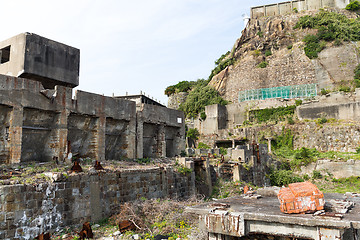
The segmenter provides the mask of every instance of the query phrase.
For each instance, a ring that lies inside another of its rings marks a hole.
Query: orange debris
[[[313,184],[309,182],[300,182],[298,183],[289,184],[289,186],[280,190],[278,194],[278,198],[280,203],[280,210],[285,213],[312,213],[316,211],[324,209],[324,204],[325,202],[323,193]]]

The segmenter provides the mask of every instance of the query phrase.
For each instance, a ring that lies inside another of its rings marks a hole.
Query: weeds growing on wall
[[[206,144],[202,142],[199,142],[197,148],[200,149],[211,149],[209,148],[211,147]]]
[[[335,40],[346,41],[359,41],[360,39],[359,28],[360,30],[360,22],[359,18],[355,19],[348,19],[345,15],[333,12],[321,11],[317,15],[313,16],[308,15],[301,17],[297,23],[294,28],[306,28],[317,29],[318,31],[316,35],[307,35],[303,40],[306,44],[304,50],[306,55],[311,59],[318,57],[318,53],[322,51],[326,46],[326,42],[330,42]]]
[[[271,121],[285,121],[288,116],[292,116],[294,113],[296,108],[295,104],[291,106],[274,108],[269,108],[257,110],[253,110],[249,112],[251,122],[255,122],[260,123]]]
[[[356,88],[359,88],[360,86],[360,63],[354,70],[354,84]]]

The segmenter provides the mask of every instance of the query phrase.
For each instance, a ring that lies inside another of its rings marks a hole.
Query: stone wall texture
[[[90,174],[81,173],[76,175],[72,174],[66,179],[58,182],[44,183],[36,185],[14,185],[0,186],[0,239],[32,239],[40,233],[58,229],[64,226],[74,224],[81,224],[85,221],[98,221],[115,213],[119,210],[121,203],[132,201],[144,197],[149,199],[154,198],[167,198],[180,199],[189,197],[195,193],[195,176],[193,172],[186,175],[181,174],[175,171],[171,168],[157,168],[137,170],[124,170],[116,172],[105,172]]]

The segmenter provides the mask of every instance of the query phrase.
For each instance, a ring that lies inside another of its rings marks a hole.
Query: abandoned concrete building
[[[93,158],[99,160],[112,159],[154,157],[172,157],[179,154],[185,148],[184,133],[185,135],[184,116],[182,112],[164,107],[160,104],[144,102],[137,102],[118,97],[110,97],[78,90],[73,95],[73,87],[79,86],[79,69],[80,51],[75,48],[59,43],[31,33],[23,33],[4,41],[0,43],[1,55],[0,74],[0,118],[1,122],[0,157],[0,163],[17,163],[31,161],[51,161],[54,157],[60,160],[73,156]]]

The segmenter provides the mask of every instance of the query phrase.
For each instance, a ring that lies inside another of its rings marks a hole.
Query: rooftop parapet
[[[45,88],[54,88],[56,84],[68,87],[75,87],[79,85],[79,74],[80,50],[76,48],[48,39],[32,33],[22,33],[4,41],[0,42],[0,74],[31,79],[33,80],[40,81]]]
[[[290,1],[260,6],[252,7],[251,10],[251,17],[252,19],[265,16],[272,16],[283,15],[291,13],[296,9],[297,11],[308,10],[317,10],[321,8],[329,7],[340,8],[345,8],[347,4],[349,4],[351,0],[293,0],[295,1]]]

